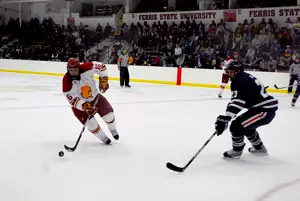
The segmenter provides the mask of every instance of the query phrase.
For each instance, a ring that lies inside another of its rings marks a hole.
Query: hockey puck
[[[60,157],[63,157],[64,156],[64,152],[62,151],[60,151],[59,154]]]

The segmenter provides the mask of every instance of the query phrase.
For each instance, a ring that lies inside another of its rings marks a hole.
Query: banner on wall
[[[161,21],[161,22],[165,21],[169,24],[174,22],[179,23],[182,21],[186,21],[188,19],[192,21],[193,20],[197,21],[197,22],[201,21],[206,22],[210,22],[213,20],[219,19],[223,18],[223,11],[219,10],[211,10],[207,11],[201,11],[181,12],[173,12],[153,13],[140,13],[124,14],[123,21],[127,23],[135,23],[139,22],[142,23],[145,21],[152,24],[154,22]]]
[[[240,17],[253,18],[264,18],[283,17],[296,17],[300,16],[300,7],[280,7],[278,8],[266,8],[248,9],[240,9],[239,8],[238,13]]]
[[[197,22],[201,21],[206,24],[210,24],[213,19],[217,22],[221,19],[229,23],[237,23],[242,22],[246,19],[250,20],[252,18],[256,19],[257,22],[264,18],[267,20],[271,18],[276,22],[280,24],[285,22],[288,17],[293,21],[296,21],[299,16],[300,18],[300,6],[295,6],[293,7],[287,7],[265,8],[237,9],[231,10],[212,10],[202,11],[180,12],[175,12],[153,13],[142,13],[124,14],[124,18],[123,21],[128,24],[140,22],[140,23],[144,23],[146,21],[151,24],[154,22],[161,21],[161,22],[165,21],[169,24],[174,22],[179,23],[182,21],[186,21],[187,19],[194,20]]]

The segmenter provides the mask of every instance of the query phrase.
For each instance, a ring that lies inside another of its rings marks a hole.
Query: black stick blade
[[[277,85],[275,83],[274,87],[277,89],[279,89]]]
[[[168,162],[166,165],[167,168],[174,171],[178,172],[182,172],[186,169],[173,165],[173,164]]]
[[[67,147],[69,146],[64,145],[65,150],[69,152],[74,152],[75,149],[73,148]]]

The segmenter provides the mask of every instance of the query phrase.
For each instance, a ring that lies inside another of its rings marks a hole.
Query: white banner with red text
[[[165,20],[168,24],[172,24],[174,22],[178,24],[182,21],[189,19],[191,23],[194,19],[198,24],[201,20],[204,24],[208,25],[214,20],[217,24],[222,18],[228,23],[234,25],[241,23],[246,19],[247,19],[249,23],[252,18],[254,19],[256,23],[260,23],[263,17],[267,21],[271,18],[278,26],[282,26],[289,17],[294,24],[300,16],[300,6],[296,6],[294,7],[285,7],[263,8],[240,9],[226,10],[210,10],[183,12],[174,12],[152,13],[134,13],[124,14],[123,21],[128,24],[140,22],[143,26],[143,22],[147,22],[150,26],[154,22],[160,21],[162,24]]]

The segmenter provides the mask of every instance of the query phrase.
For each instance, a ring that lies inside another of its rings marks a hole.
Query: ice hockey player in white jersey
[[[73,112],[77,119],[83,124],[87,123],[86,125],[88,129],[91,133],[102,141],[106,144],[110,144],[111,142],[110,138],[108,138],[106,134],[100,126],[94,116],[98,113],[106,123],[114,139],[119,140],[119,134],[116,128],[116,123],[115,118],[114,111],[107,99],[99,93],[99,89],[104,94],[109,87],[108,78],[108,74],[107,69],[105,65],[99,62],[86,62],[82,64],[75,58],[70,58],[67,63],[67,72],[64,76],[62,82],[62,90],[67,99],[71,106]],[[99,74],[99,87],[97,86],[96,81],[93,77],[95,74]],[[88,119],[89,115],[91,117]]]
[[[229,76],[226,70],[228,65],[232,62],[235,61],[237,61],[239,58],[239,53],[234,51],[233,56],[228,56],[225,61],[221,64],[221,68],[223,69],[222,79],[221,80],[220,91],[218,95],[219,98],[222,98],[222,95],[226,87],[229,82],[230,77]]]

